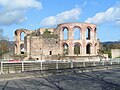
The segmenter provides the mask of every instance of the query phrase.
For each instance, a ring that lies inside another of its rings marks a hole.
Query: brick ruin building
[[[26,54],[26,58],[24,59],[28,59],[31,58],[37,60],[52,59],[72,59],[87,58],[92,57],[90,58],[96,57],[98,56],[99,44],[99,40],[97,39],[97,35],[96,33],[97,29],[95,24],[85,23],[81,23],[75,22],[77,23],[64,23],[60,24],[55,28],[40,28],[37,30],[18,29],[15,32],[15,54],[19,55],[23,55]],[[47,39],[42,37],[43,33],[47,30],[51,32],[51,33],[60,36],[56,39],[52,38],[49,39],[48,37]],[[24,39],[22,39],[22,33],[24,33]],[[77,32],[77,33],[74,32],[78,31]],[[75,37],[78,36],[78,38]],[[65,33],[66,31],[66,35]]]

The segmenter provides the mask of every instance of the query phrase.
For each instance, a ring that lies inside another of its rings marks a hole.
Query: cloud
[[[25,15],[28,9],[31,8],[41,9],[42,8],[42,4],[36,0],[11,0],[13,1],[9,0],[0,0],[0,8],[1,6],[0,11],[0,25],[8,25],[20,23],[26,20],[27,18],[27,16]]]
[[[71,21],[78,20],[79,18],[79,14],[80,16],[81,12],[80,8],[75,8],[68,11],[66,11],[56,14],[58,15],[52,16],[47,17],[40,22],[41,25],[46,26],[53,26],[57,24],[66,22]]]
[[[84,21],[90,23],[100,24],[108,22],[112,22],[115,21],[116,23],[116,19],[119,18],[120,18],[120,7],[118,6],[114,7],[112,7],[108,9],[104,12],[102,12],[95,14],[96,15],[92,17],[87,19],[87,20]]]
[[[87,3],[85,0],[84,3],[83,2],[82,7],[84,7],[88,4]]]

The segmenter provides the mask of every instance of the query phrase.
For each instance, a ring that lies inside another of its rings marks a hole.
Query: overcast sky
[[[24,28],[32,30],[35,30],[42,27],[56,27],[57,24],[67,22],[84,22],[93,23],[97,25],[97,35],[101,42],[102,41],[116,41],[120,40],[120,0],[0,0],[0,30],[2,29],[4,32],[4,36],[6,36],[10,38],[10,40],[14,40],[14,31],[17,29]]]

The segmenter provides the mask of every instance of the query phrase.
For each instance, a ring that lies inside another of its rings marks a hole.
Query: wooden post
[[[83,59],[83,67],[85,67],[85,61]]]
[[[104,65],[104,59],[102,62],[102,65]]]
[[[111,66],[112,65],[112,61],[110,61]]]
[[[120,64],[120,61],[118,59],[118,64]]]
[[[60,68],[58,66],[58,61],[56,61],[56,69]]]
[[[41,62],[41,71],[42,69],[42,60]]]
[[[71,68],[73,68],[73,61],[71,59]]]
[[[1,75],[3,72],[3,62],[1,62]]]

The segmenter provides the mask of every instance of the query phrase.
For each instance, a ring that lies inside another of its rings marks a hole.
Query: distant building
[[[36,60],[47,59],[62,59],[62,55],[64,57],[75,57],[73,58],[82,57],[95,57],[98,55],[99,47],[99,41],[97,38],[97,29],[95,24],[85,23],[62,23],[64,24],[60,24],[55,28],[41,28],[37,30],[18,29],[15,32],[15,54],[19,55],[21,54],[25,54],[27,55],[26,59],[32,58]],[[55,39],[51,39],[51,40],[43,38],[42,36],[45,31],[46,30],[47,30],[51,32],[51,33],[59,36],[59,38]],[[24,33],[24,38],[22,41],[22,33]],[[79,36],[77,39],[76,36]],[[77,34],[76,32],[77,30]]]
[[[120,57],[120,49],[111,49],[112,58],[115,58]]]

